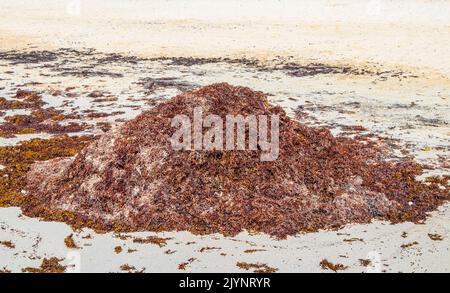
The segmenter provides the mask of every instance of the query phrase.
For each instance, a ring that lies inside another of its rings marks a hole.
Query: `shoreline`
[[[378,64],[390,68],[399,68],[421,74],[450,78],[450,61],[445,58],[450,37],[450,22],[445,16],[446,11],[450,14],[450,4],[439,1],[401,1],[394,3],[377,2],[380,7],[371,7],[369,0],[366,4],[348,0],[337,6],[334,1],[326,0],[300,3],[284,0],[277,5],[250,1],[241,8],[233,1],[228,4],[222,4],[224,11],[198,1],[188,5],[182,1],[156,1],[151,3],[143,1],[81,1],[80,11],[71,12],[69,5],[73,0],[60,1],[47,0],[39,5],[25,1],[5,0],[0,5],[0,10],[4,12],[0,30],[0,50],[23,49],[31,47],[36,50],[67,48],[94,48],[100,52],[125,54],[143,57],[204,57],[255,58],[262,61],[270,61],[278,57],[291,58],[293,62],[320,62],[335,65],[343,64],[362,65]],[[261,12],[255,8],[264,4],[273,9],[273,15]],[[235,5],[238,16],[228,16],[226,11],[232,11]],[[177,7],[185,7],[183,16]],[[25,12],[28,17],[21,17]]]

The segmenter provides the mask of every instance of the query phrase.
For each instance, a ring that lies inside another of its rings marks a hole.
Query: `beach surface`
[[[336,135],[352,135],[370,132],[385,138],[391,148],[407,150],[418,162],[433,166],[428,175],[450,175],[450,57],[450,3],[446,1],[330,1],[153,1],[133,0],[58,1],[54,0],[32,1],[5,0],[0,2],[0,97],[10,98],[19,89],[33,90],[41,94],[48,107],[54,107],[67,113],[82,113],[80,120],[93,126],[74,135],[103,133],[98,126],[107,123],[114,125],[133,118],[144,110],[183,91],[218,82],[245,86],[267,93],[270,102],[281,106],[292,116],[311,126],[327,126]],[[379,221],[365,225],[349,225],[340,230],[301,234],[280,241],[263,234],[242,233],[233,238],[216,235],[198,236],[187,232],[99,234],[89,229],[75,230],[63,223],[46,222],[24,216],[17,207],[0,208],[0,241],[14,245],[0,245],[0,270],[18,272],[27,267],[38,267],[44,258],[58,257],[68,272],[246,272],[238,263],[263,264],[280,272],[332,272],[321,267],[320,263],[323,259],[349,267],[342,272],[450,272],[450,205],[445,204],[422,224],[405,223],[393,225]],[[35,133],[0,139],[0,146],[10,146],[29,139],[52,137],[50,133]],[[16,114],[29,114],[28,110],[7,110],[0,119]],[[67,246],[64,241],[71,233],[77,248]],[[101,101],[92,98],[92,92],[102,92],[107,99]],[[138,240],[149,236],[165,241],[143,243]],[[363,126],[362,132],[347,131],[354,125]],[[342,74],[345,67],[362,74]],[[87,117],[86,113],[110,114]]]
[[[298,61],[313,60],[357,63],[376,62],[384,65],[413,67],[422,71],[436,71],[449,76],[450,61],[445,57],[449,52],[450,24],[450,5],[449,1],[370,0],[366,1],[344,0],[295,1],[291,0],[273,1],[264,0],[238,1],[214,1],[196,0],[192,1],[98,0],[93,1],[77,0],[12,1],[6,0],[0,3],[2,18],[0,24],[0,48],[4,50],[29,46],[42,49],[75,48],[94,48],[103,52],[128,52],[133,55],[150,56],[243,57],[254,57],[270,60],[277,56],[291,56]]]

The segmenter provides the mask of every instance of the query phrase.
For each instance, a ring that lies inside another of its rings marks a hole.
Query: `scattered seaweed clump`
[[[222,248],[218,247],[214,247],[206,246],[207,247],[203,247],[198,251],[202,253],[208,251],[216,250],[220,250]]]
[[[238,267],[242,269],[247,270],[253,269],[255,273],[274,273],[279,270],[271,267],[266,264],[256,263],[249,263],[243,262],[239,262],[235,265]]]
[[[245,253],[253,253],[257,252],[266,251],[265,249],[248,249],[243,252]]]
[[[114,251],[116,254],[120,254],[122,251],[123,250],[121,246],[116,246],[115,248],[114,246]]]
[[[281,107],[270,105],[263,93],[246,88],[220,83],[184,93],[164,102],[111,130],[78,153],[77,157],[38,162],[33,165],[27,175],[26,193],[28,201],[20,206],[28,215],[45,216],[55,211],[69,213],[71,221],[107,231],[158,231],[187,230],[197,234],[216,233],[234,235],[244,230],[262,232],[281,238],[301,232],[310,232],[322,229],[335,229],[349,223],[367,223],[376,218],[395,222],[424,220],[427,214],[449,199],[448,178],[423,182],[415,179],[424,170],[423,166],[407,159],[388,160],[387,154],[372,141],[333,136],[328,129],[321,127],[309,127],[287,116]],[[185,115],[193,121],[195,107],[202,107],[203,115],[214,114],[225,120],[226,115],[279,115],[279,157],[273,161],[260,161],[261,149],[239,151],[215,150],[173,150],[170,139],[177,129],[170,124],[175,115]]]
[[[10,99],[6,99],[0,96],[0,110],[23,109],[30,109],[42,107],[45,103],[43,101],[41,96],[34,92],[22,90],[18,90],[15,96]]]
[[[430,233],[428,235],[431,240],[436,241],[442,241],[444,239],[442,235],[438,234],[434,234]]]
[[[66,247],[72,249],[79,249],[79,248],[76,244],[73,238],[73,234],[71,234],[65,238],[64,241]]]
[[[142,270],[138,270],[133,266],[128,265],[130,264],[124,264],[120,266],[120,270],[128,273],[144,273],[145,269],[145,268],[140,269]]]
[[[345,270],[349,267],[342,265],[344,264],[334,264],[330,262],[326,259],[323,259],[320,263],[321,268],[325,270],[331,270],[335,272],[341,271],[344,270]]]
[[[4,245],[3,246],[8,248],[13,249],[15,248],[15,244],[10,241],[0,241],[0,245]]]
[[[48,259],[44,258],[41,264],[38,268],[29,267],[22,269],[22,272],[33,273],[63,273],[65,272],[67,267],[60,264],[60,262],[64,259],[60,259],[55,257],[52,257]]]
[[[9,61],[11,65],[24,64],[29,64],[44,63],[48,62],[57,61],[58,53],[50,51],[42,50],[44,51],[24,51],[10,50],[12,51],[0,52],[0,60],[5,60]]]
[[[66,135],[62,135],[48,139],[34,139],[26,141],[14,146],[10,146],[0,147],[0,163],[3,167],[0,171],[0,207],[15,206],[20,206],[26,201],[32,199],[26,197],[22,192],[26,184],[25,178],[30,166],[37,161],[43,161],[58,158],[74,156],[85,146],[95,139],[93,136],[70,137]],[[64,215],[71,214],[65,211],[57,214]],[[61,221],[65,218],[58,217]]]
[[[135,243],[145,244],[150,243],[158,245],[159,247],[163,247],[167,245],[167,240],[169,240],[172,238],[163,238],[155,236],[149,236],[145,238],[134,238],[133,241]]]
[[[403,249],[406,249],[417,245],[420,244],[416,241],[412,242],[404,244],[403,243],[400,247]]]
[[[361,238],[358,238],[354,237],[354,238],[345,239],[342,241],[350,243],[357,242],[363,242],[365,241]]]
[[[190,258],[185,262],[183,262],[178,265],[178,270],[187,270],[185,269],[197,259],[195,258]]]
[[[368,267],[372,263],[370,259],[359,259],[359,261],[360,265],[364,267]]]
[[[133,266],[131,266],[127,264],[124,264],[120,266],[120,269],[123,271],[127,272],[131,272],[135,270],[136,268]]]
[[[13,137],[17,134],[25,134],[47,132],[45,133],[58,134],[76,132],[82,131],[87,128],[86,124],[81,124],[73,122],[70,122],[64,125],[60,123],[62,121],[66,119],[74,119],[80,117],[76,115],[64,115],[61,110],[56,110],[53,108],[39,108],[32,111],[30,115],[23,115],[17,114],[3,118],[7,122],[0,124],[0,136],[5,137]]]

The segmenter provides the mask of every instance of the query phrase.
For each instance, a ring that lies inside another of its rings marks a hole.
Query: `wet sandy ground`
[[[199,1],[187,5],[179,1],[81,1],[80,11],[68,5],[73,1],[46,1],[6,0],[0,3],[0,96],[10,100],[18,89],[35,90],[44,96],[45,106],[80,114],[80,121],[93,125],[85,133],[103,133],[97,122],[117,123],[134,117],[147,108],[182,91],[216,82],[247,86],[268,93],[270,102],[280,105],[291,115],[310,125],[328,125],[336,135],[353,135],[371,132],[384,137],[394,156],[412,155],[418,161],[434,166],[427,174],[449,174],[450,134],[450,64],[447,55],[450,36],[449,3],[442,1],[305,1],[300,5],[294,1],[282,1],[277,5],[267,2],[249,1],[237,10],[232,0],[219,7]],[[343,272],[450,272],[450,204],[433,213],[422,225],[407,223],[394,225],[377,221],[368,225],[350,225],[340,230],[298,235],[281,241],[262,235],[239,234],[236,238],[218,235],[198,236],[185,232],[162,233],[98,234],[90,230],[74,231],[64,223],[45,222],[23,216],[18,208],[0,208],[0,241],[12,241],[14,248],[0,245],[0,270],[19,272],[26,267],[39,267],[43,258],[58,257],[70,272],[118,272],[125,263],[134,268],[130,271],[161,272],[242,272],[237,262],[263,263],[282,272],[331,272],[320,267],[323,258],[349,267]],[[0,147],[37,137],[48,138],[51,134],[39,133],[0,139]],[[133,238],[154,235],[168,239],[165,245],[135,243]],[[16,114],[28,114],[28,110],[7,110],[0,114],[0,123],[4,123],[4,118]],[[78,249],[68,249],[63,241],[71,233]],[[106,117],[87,117],[92,110],[96,113],[116,113]],[[364,267],[359,259],[371,259],[371,265]],[[161,58],[165,56],[182,56],[188,58]],[[355,125],[367,128],[356,132]],[[120,253],[114,252],[117,246],[123,247]],[[440,235],[443,240],[436,240],[435,234]]]
[[[120,272],[122,265],[127,264],[136,268],[132,271],[160,272],[244,272],[235,265],[239,262],[263,263],[282,272],[324,272],[319,264],[323,258],[333,263],[341,263],[349,268],[343,272],[449,272],[449,240],[450,234],[448,222],[450,209],[446,207],[429,219],[425,225],[416,225],[407,223],[396,225],[378,222],[368,225],[351,225],[339,231],[327,231],[296,236],[280,241],[274,240],[265,235],[249,235],[243,232],[236,237],[226,238],[220,235],[196,236],[187,232],[165,233],[136,233],[126,234],[136,237],[155,235],[169,239],[166,246],[134,243],[133,238],[122,240],[112,234],[99,235],[87,230],[75,233],[73,238],[79,249],[68,249],[64,244],[63,239],[74,232],[65,224],[43,222],[21,216],[17,208],[1,209],[0,239],[10,239],[15,245],[14,249],[0,247],[1,265],[12,271],[19,271],[25,267],[39,267],[43,257],[56,257],[64,259],[61,263],[68,266],[67,272]],[[438,233],[445,239],[440,241],[431,240],[428,234]],[[369,259],[373,263],[367,267],[362,266],[359,259]],[[184,270],[179,270],[179,265],[185,262],[189,263]],[[118,254],[114,251],[116,246],[122,247],[122,252]],[[90,234],[92,239],[82,239]]]

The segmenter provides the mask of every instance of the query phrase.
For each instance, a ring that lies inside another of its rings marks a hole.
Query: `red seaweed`
[[[308,127],[287,116],[283,109],[269,104],[264,94],[245,87],[236,87],[222,82],[183,93],[144,112],[136,118],[107,133],[80,152],[76,157],[59,160],[56,169],[53,161],[37,162],[27,174],[27,191],[30,198],[22,207],[29,215],[46,217],[40,212],[44,209],[66,210],[86,223],[93,223],[104,230],[126,231],[149,230],[153,231],[184,230],[202,234],[219,232],[225,235],[234,235],[244,230],[262,232],[281,238],[301,232],[309,232],[321,229],[335,229],[349,223],[367,223],[376,218],[393,222],[420,221],[450,197],[447,184],[448,178],[423,182],[416,180],[416,176],[422,174],[423,166],[411,160],[388,160],[382,150],[374,143],[363,143],[357,139],[334,137],[328,129],[320,127]],[[192,118],[194,107],[202,107],[204,115],[215,114],[223,118],[228,114],[280,115],[279,156],[276,161],[260,161],[261,150],[229,151],[197,151],[193,150],[177,151],[172,148],[169,139],[175,130],[170,121],[175,115],[184,114]]]

